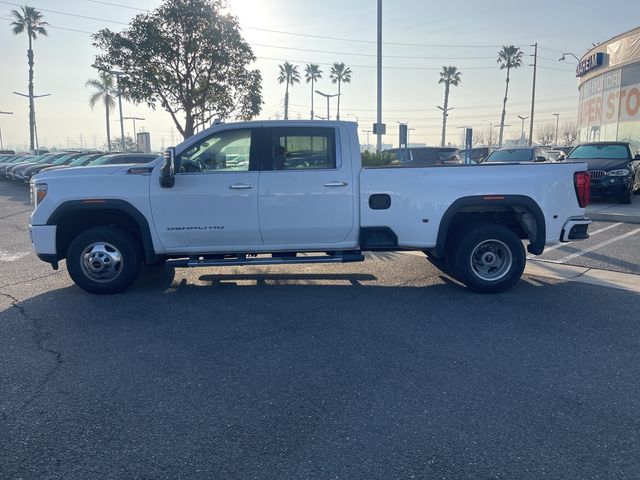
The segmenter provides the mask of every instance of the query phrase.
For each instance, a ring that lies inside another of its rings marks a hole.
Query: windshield
[[[615,145],[611,144],[609,145],[582,145],[575,148],[568,157],[570,159],[629,159],[629,151],[625,145]]]
[[[52,165],[60,165],[67,161],[68,161],[71,156],[72,155],[66,155],[64,156],[59,158],[52,162]]]
[[[508,150],[498,150],[493,152],[489,155],[485,161],[485,163],[511,162],[532,161],[533,155],[533,150],[527,149],[510,149]]]
[[[96,155],[86,155],[76,159],[68,164],[68,165],[73,167],[76,166],[82,166],[87,162],[95,158],[97,158]]]

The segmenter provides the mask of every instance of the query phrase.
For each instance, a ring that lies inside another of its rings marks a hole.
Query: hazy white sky
[[[560,121],[574,120],[577,113],[577,84],[573,61],[558,62],[561,52],[573,52],[580,57],[590,46],[637,26],[638,17],[621,13],[637,11],[636,1],[618,0],[606,7],[597,1],[569,2],[542,0],[536,2],[459,0],[451,3],[420,0],[384,1],[384,118],[389,133],[384,142],[396,143],[398,121],[410,122],[412,142],[439,143],[442,114],[435,108],[443,102],[443,86],[436,84],[442,65],[456,65],[462,73],[462,84],[451,92],[448,140],[455,143],[460,139],[459,125],[483,129],[498,124],[504,90],[504,72],[497,69],[496,58],[500,45],[513,44],[522,47],[527,55],[533,53],[531,43],[540,43],[536,117],[536,123],[556,122],[553,113],[561,113]],[[262,119],[282,114],[284,87],[276,82],[278,64],[288,60],[303,69],[306,62],[320,63],[326,75],[317,88],[330,93],[337,89],[327,78],[331,62],[342,61],[353,69],[352,82],[344,87],[340,116],[346,120],[359,120],[361,130],[370,129],[375,117],[375,56],[376,0],[325,0],[318,2],[291,0],[229,0],[230,8],[239,18],[246,40],[253,46],[263,78],[264,101]],[[31,0],[28,5],[40,9],[51,26],[48,37],[35,41],[35,94],[51,93],[36,103],[40,144],[48,146],[102,146],[105,142],[104,110],[98,106],[92,111],[88,104],[89,90],[83,84],[97,74],[91,67],[95,53],[88,33],[106,27],[119,31],[141,9],[154,9],[161,0],[103,0],[112,6],[93,0]],[[28,142],[28,101],[11,93],[27,91],[27,36],[15,36],[10,30],[10,10],[20,4],[0,0],[0,110],[16,112],[14,116],[0,115],[0,126],[5,144],[23,148]],[[527,66],[513,73],[507,111],[507,139],[519,135],[521,124],[516,115],[529,115],[532,75],[529,56]],[[180,141],[168,114],[124,102],[124,115],[146,117],[136,127],[150,132],[154,149]],[[308,118],[311,90],[304,82],[291,90],[291,118]],[[326,103],[316,97],[316,113],[324,114]],[[112,137],[119,129],[115,116],[112,122]],[[131,122],[125,123],[125,132],[133,133]]]

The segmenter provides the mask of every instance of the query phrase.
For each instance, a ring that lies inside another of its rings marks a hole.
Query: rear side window
[[[331,128],[301,127],[289,127],[287,128],[275,128],[266,130],[264,150],[265,154],[263,169],[268,170],[304,170],[337,169],[335,130]]]
[[[525,149],[516,149],[512,150],[501,150],[495,151],[484,161],[488,163],[499,162],[508,162],[533,161],[533,150]]]
[[[582,145],[576,147],[570,154],[568,158],[571,159],[629,159],[629,152],[626,146],[622,145]]]

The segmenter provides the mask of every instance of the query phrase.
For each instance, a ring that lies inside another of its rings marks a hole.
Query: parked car
[[[489,155],[491,153],[497,149],[496,147],[478,147],[472,148],[469,152],[469,159],[470,163],[475,164],[482,163]],[[467,150],[461,150],[459,153],[464,162],[466,160]]]
[[[498,149],[493,152],[484,160],[483,164],[490,163],[509,163],[532,162],[552,162],[547,150],[541,147],[534,146],[536,147],[524,147],[502,148]]]
[[[631,144],[624,142],[594,142],[579,145],[573,149],[567,158],[568,161],[586,161],[591,179],[591,188],[593,196],[608,197],[614,197],[622,204],[631,204],[633,194],[640,189],[640,156]]]
[[[122,154],[114,154],[104,155],[88,164],[88,166],[108,165],[125,164],[132,164],[147,163],[157,159],[159,155],[155,154],[127,153]]]
[[[41,161],[45,161],[54,154],[41,154],[43,155],[30,156],[20,159],[20,160],[4,166],[4,168],[0,168],[0,174],[10,179],[12,178],[11,176],[13,169],[26,165],[32,165]]]
[[[69,169],[37,174],[30,183],[34,207],[30,227],[33,246],[39,258],[56,268],[64,257],[69,275],[80,288],[99,294],[118,293],[134,283],[143,265],[165,260],[175,267],[250,266],[289,263],[344,263],[365,261],[364,251],[412,250],[427,253],[434,264],[478,293],[495,293],[507,290],[519,280],[526,265],[525,239],[530,254],[541,255],[547,244],[588,238],[589,219],[584,216],[589,194],[589,177],[584,163],[548,163],[523,166],[503,164],[450,168],[444,165],[458,151],[435,149],[438,165],[415,168],[400,166],[362,168],[357,126],[354,122],[264,121],[216,125],[195,135],[146,166],[115,165]]]
[[[23,180],[25,173],[30,169],[35,166],[44,165],[50,166],[52,162],[64,156],[69,155],[65,152],[60,153],[50,154],[45,156],[41,159],[33,164],[24,164],[15,166],[10,169],[9,173],[9,177],[13,180]]]
[[[412,147],[405,149],[396,148],[387,150],[387,152],[392,154],[400,161],[402,165],[416,167],[436,166],[460,164],[464,163],[457,148],[423,147]]]
[[[64,165],[68,164],[74,160],[85,155],[82,153],[76,153],[72,154],[68,154],[51,161],[29,167],[25,170],[22,171],[20,178],[28,184],[31,178],[31,177],[43,170],[47,168],[57,166]]]
[[[6,172],[8,168],[13,165],[24,162],[34,157],[27,155],[18,155],[14,156],[8,156],[1,160],[0,161],[0,178],[6,178]]]
[[[73,160],[67,164],[48,167],[42,170],[43,172],[69,168],[87,166],[93,161],[105,155],[104,153],[95,153],[91,154],[85,154]]]

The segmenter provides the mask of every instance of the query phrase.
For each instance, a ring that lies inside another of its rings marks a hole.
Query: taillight
[[[590,190],[591,180],[589,172],[578,172],[574,174],[574,183],[577,197],[580,208],[585,208],[588,206],[590,199]]]

